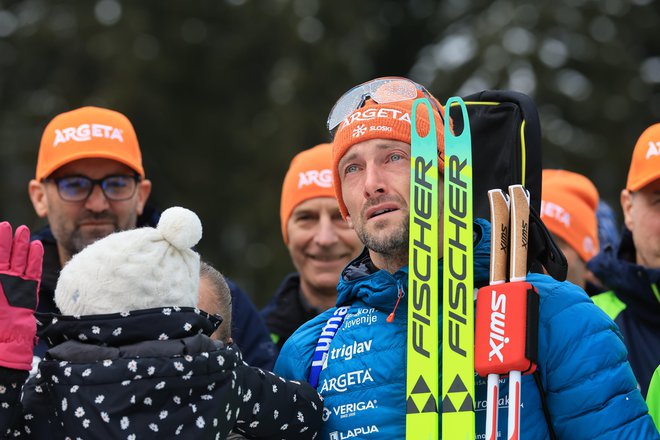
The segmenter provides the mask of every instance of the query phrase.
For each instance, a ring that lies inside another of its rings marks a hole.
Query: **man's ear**
[[[149,196],[151,191],[152,186],[151,181],[147,179],[143,179],[138,183],[137,192],[137,206],[136,210],[138,215],[142,214],[144,207]]]
[[[350,216],[351,215],[346,215],[346,221],[348,225],[351,229],[354,229],[354,225]]]
[[[28,193],[34,209],[37,215],[42,218],[46,217],[48,213],[48,202],[46,194],[44,185],[40,182],[32,178],[28,185]]]
[[[624,217],[624,222],[627,228],[632,231],[633,223],[633,218],[632,214],[633,202],[634,194],[627,189],[623,189],[621,192],[620,201]]]

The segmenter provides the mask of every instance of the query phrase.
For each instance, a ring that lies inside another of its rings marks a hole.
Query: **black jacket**
[[[286,276],[275,293],[272,300],[262,309],[261,314],[271,334],[272,339],[279,351],[290,336],[304,323],[318,315],[320,311],[305,302],[300,289],[300,277],[298,273],[291,273]]]
[[[52,315],[40,316],[39,334],[51,346],[39,366],[39,374],[26,384],[22,401],[24,417],[17,420],[10,437],[39,439],[90,438],[149,438],[224,439],[231,429],[250,438],[312,439],[321,424],[322,401],[309,384],[286,381],[266,371],[245,365],[238,349],[208,338],[216,328],[217,319],[195,309],[174,307],[135,311],[128,313],[77,317]],[[8,410],[0,419],[7,422]],[[0,376],[0,382],[6,383],[7,376]]]

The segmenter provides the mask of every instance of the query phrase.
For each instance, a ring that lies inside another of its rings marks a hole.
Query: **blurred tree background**
[[[37,227],[45,223],[36,217],[27,196],[27,182],[33,177],[41,132],[54,115],[84,105],[104,106],[123,112],[134,122],[142,148],[147,175],[155,183],[151,203],[161,209],[178,204],[198,212],[205,228],[199,251],[243,287],[261,307],[292,266],[279,233],[279,202],[281,181],[294,153],[328,140],[324,119],[337,98],[351,86],[378,76],[405,75],[425,85],[441,100],[486,89],[503,88],[521,91],[535,98],[541,115],[545,165],[582,172],[598,184],[602,197],[618,211],[618,192],[624,185],[632,149],[643,129],[660,118],[660,10],[653,0],[558,0],[550,2],[503,0],[365,0],[355,1],[285,0],[91,1],[24,0],[0,2],[0,218]]]

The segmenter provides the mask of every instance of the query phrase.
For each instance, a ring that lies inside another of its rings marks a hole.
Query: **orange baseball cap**
[[[142,157],[135,131],[129,120],[121,113],[112,110],[89,106],[59,114],[47,126],[42,136],[36,170],[36,179],[40,180],[47,177],[60,167],[76,160],[88,158],[103,158],[115,160],[130,167],[143,177],[145,175],[142,163]]]
[[[575,250],[584,262],[589,261],[599,250],[598,232],[596,212],[599,200],[598,192],[595,186],[587,177],[573,172],[562,170],[542,170],[542,189],[541,218],[552,234],[562,239]]]
[[[633,153],[628,175],[626,187],[629,191],[637,191],[652,182],[660,178],[660,123],[657,123],[647,128],[640,136],[635,146]]]
[[[293,211],[299,204],[309,199],[320,197],[336,197],[333,188],[331,167],[332,163],[332,144],[325,143],[301,152],[294,157],[286,174],[282,188],[280,211],[282,233],[285,244],[288,244],[287,223]]]
[[[390,139],[411,144],[411,117],[414,100],[401,101],[390,103],[379,104],[369,98],[364,106],[356,110],[350,115],[338,126],[333,142],[333,157],[332,168],[336,195],[342,215],[345,219],[348,212],[343,200],[338,165],[341,159],[352,146],[358,143],[373,139]],[[444,160],[444,124],[439,114],[433,108],[433,114],[437,138],[438,154],[440,161],[440,172],[444,171],[441,164]],[[417,125],[419,133],[427,133],[430,125],[427,111],[418,111],[417,116]],[[425,97],[422,91],[418,91],[417,99]],[[432,96],[438,107],[442,108],[439,102]]]

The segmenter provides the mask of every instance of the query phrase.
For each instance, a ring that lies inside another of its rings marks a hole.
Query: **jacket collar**
[[[182,338],[199,334],[211,335],[220,323],[221,319],[194,308],[184,307],[164,307],[109,314],[78,316],[61,315],[46,313],[36,313],[38,337],[45,339],[49,346],[53,346],[69,340],[76,340],[84,343],[116,346],[151,340]]]
[[[588,268],[610,289],[614,290],[621,300],[625,302],[632,311],[646,320],[660,323],[660,302],[653,290],[653,284],[656,290],[660,288],[660,269],[653,269],[642,266],[635,263],[635,250],[631,232],[624,226],[619,246],[607,246],[595,257],[588,264]]]

